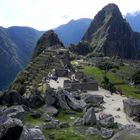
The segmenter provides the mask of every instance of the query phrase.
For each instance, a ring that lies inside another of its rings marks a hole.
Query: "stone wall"
[[[56,73],[58,77],[68,77],[68,70],[66,69],[56,69]]]
[[[139,100],[131,99],[127,99],[123,101],[124,109],[124,111],[128,116],[133,117],[131,116],[135,116],[139,114],[140,114],[140,101]]]
[[[98,89],[98,83],[96,81],[88,82],[83,82],[81,83],[77,81],[72,82],[67,80],[65,81],[64,82],[64,88],[70,90],[70,91],[83,90],[90,90],[97,91]]]

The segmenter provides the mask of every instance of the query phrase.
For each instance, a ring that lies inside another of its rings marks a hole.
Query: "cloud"
[[[63,19],[67,19],[71,17],[67,15],[66,15],[60,17]]]
[[[63,24],[67,22],[71,19],[86,18],[94,18],[95,14],[103,7],[107,4],[110,3],[115,3],[119,6],[122,13],[125,14],[129,12],[133,12],[137,10],[140,10],[139,5],[140,5],[140,1],[136,0],[131,1],[125,0],[74,0],[11,0],[0,0],[0,18],[1,16],[0,25],[3,26],[11,26],[15,25],[22,26],[29,26],[42,30],[44,30],[57,27],[59,25]]]

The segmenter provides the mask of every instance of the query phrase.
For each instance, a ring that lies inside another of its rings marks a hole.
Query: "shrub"
[[[114,83],[113,85],[105,75],[102,82],[101,81],[101,86],[105,89],[110,91],[112,93],[116,91],[116,89],[114,85]]]
[[[132,81],[133,81],[135,85],[140,85],[140,69],[136,71],[132,76]]]
[[[102,70],[108,71],[112,69],[119,69],[119,66],[114,64],[114,63],[105,62],[101,62],[95,65],[97,66],[97,67]]]

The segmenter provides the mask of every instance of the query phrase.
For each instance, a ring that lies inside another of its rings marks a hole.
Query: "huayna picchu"
[[[78,54],[85,55],[90,53],[96,56],[103,56],[116,57],[128,59],[140,59],[140,34],[136,32],[133,32],[130,26],[122,16],[122,15],[117,5],[113,4],[109,4],[106,6],[100,11],[98,13],[94,18],[94,19],[91,23],[87,31],[78,45],[70,47],[70,51],[75,52]]]

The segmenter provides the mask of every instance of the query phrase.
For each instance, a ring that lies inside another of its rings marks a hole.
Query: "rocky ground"
[[[83,139],[83,137],[79,137],[82,135],[89,137],[89,139],[99,136],[100,137],[96,139],[106,138],[108,139],[112,137],[112,140],[116,140],[116,137],[121,139],[127,137],[135,137],[139,139],[139,132],[140,124],[135,122],[124,112],[124,108],[123,101],[127,99],[126,97],[114,94],[111,96],[110,92],[101,88],[97,91],[87,91],[79,92],[81,91],[71,92],[65,91],[63,88],[64,80],[70,79],[66,77],[59,77],[57,81],[53,80],[49,80],[48,85],[51,87],[43,98],[36,90],[36,94],[30,96],[28,100],[26,100],[16,92],[12,92],[6,97],[4,96],[1,100],[5,105],[0,107],[0,120],[1,124],[0,129],[0,138],[3,140],[34,140],[57,139],[52,135],[51,137],[51,132],[59,131],[59,129],[64,129],[68,131],[72,128],[73,133],[77,134],[80,136],[76,139]],[[11,103],[10,107],[6,106],[6,102],[7,104]],[[116,133],[119,129],[120,132]],[[13,137],[13,139],[10,138]]]

